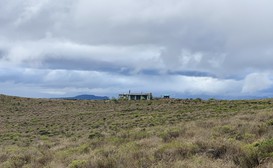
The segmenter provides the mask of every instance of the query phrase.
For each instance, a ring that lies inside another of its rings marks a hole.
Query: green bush
[[[266,140],[263,141],[259,143],[255,143],[254,146],[256,146],[258,149],[259,154],[262,158],[267,157],[272,157],[273,155],[273,137],[272,139]]]
[[[85,168],[87,165],[87,161],[85,160],[74,160],[69,164],[69,168]]]
[[[98,132],[93,132],[95,133],[90,133],[88,137],[89,139],[100,138],[104,137],[104,135]]]

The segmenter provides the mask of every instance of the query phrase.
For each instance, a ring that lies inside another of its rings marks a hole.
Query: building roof
[[[121,95],[151,95],[153,93],[125,93],[123,94],[118,94]]]

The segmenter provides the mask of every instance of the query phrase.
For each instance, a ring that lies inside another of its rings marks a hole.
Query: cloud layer
[[[0,4],[0,93],[34,97],[47,97],[85,93],[99,94],[113,96],[120,92],[126,92],[130,89],[134,91],[151,91],[158,95],[165,93],[169,93],[176,97],[197,96],[203,95],[222,97],[230,96],[234,98],[245,96],[271,96],[272,83],[273,43],[273,2],[266,0],[257,1],[213,0],[204,1],[200,0],[118,0],[114,1],[106,0],[61,0],[57,1],[49,0],[36,1],[32,0],[2,0]],[[26,92],[30,88],[32,93]]]

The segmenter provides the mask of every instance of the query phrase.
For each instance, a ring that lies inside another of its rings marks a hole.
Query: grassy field
[[[58,167],[83,168],[108,168],[117,167],[121,168],[148,167],[165,167],[214,168],[225,167],[230,168],[241,167],[245,168],[256,167],[273,167],[273,99],[259,100],[203,100],[199,99],[183,100],[126,101],[122,100],[90,101],[35,99],[13,97],[0,95],[0,168],[39,168],[43,167],[54,168]]]

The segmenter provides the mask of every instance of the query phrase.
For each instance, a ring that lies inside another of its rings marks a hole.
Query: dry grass
[[[123,101],[119,100],[97,101],[52,100],[44,99],[34,99],[11,97],[0,95],[0,167],[6,168],[31,167],[46,167],[50,168],[61,167],[81,168],[94,167],[102,168],[123,167],[182,167],[197,168],[226,167],[230,168],[241,167],[273,167],[273,108],[271,99],[261,100],[238,100],[234,101],[212,100],[204,101],[199,99],[189,100],[164,100],[142,101]]]

